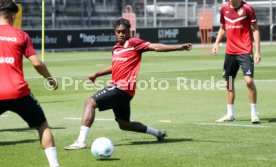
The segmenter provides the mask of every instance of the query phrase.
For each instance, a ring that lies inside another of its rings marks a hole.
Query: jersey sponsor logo
[[[243,25],[230,25],[226,24],[225,27],[227,29],[242,29],[243,27]]]
[[[14,58],[12,57],[0,57],[0,64],[14,64]]]
[[[134,50],[134,47],[130,47],[132,48],[123,49],[119,51],[114,50],[116,51],[112,52],[116,55],[129,51]]]
[[[247,18],[247,16],[243,16],[233,20],[225,16],[224,15],[224,19],[231,23],[235,23],[239,21],[243,20]]]
[[[13,42],[17,42],[17,38],[15,37],[14,37],[0,36],[0,41],[4,41]]]
[[[115,58],[114,56],[113,61],[124,61],[124,62],[128,60],[128,58],[116,57]]]

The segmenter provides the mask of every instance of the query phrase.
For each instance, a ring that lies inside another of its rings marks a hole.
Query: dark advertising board
[[[114,44],[116,40],[115,35],[114,35],[112,30],[106,29],[107,30],[104,29],[100,30],[53,30],[45,31],[45,49],[67,49],[82,48],[105,47],[114,45]],[[27,31],[31,38],[35,48],[38,49],[41,47],[41,42],[42,40],[41,35],[41,31],[33,30],[29,30],[31,31]]]
[[[139,29],[138,34],[139,34],[139,38],[149,41],[154,42],[170,44],[186,43],[189,42],[196,43],[200,43],[200,39],[198,36],[198,29],[193,27],[189,28],[166,28],[146,29]]]
[[[113,29],[97,29],[99,30],[91,29],[83,29],[79,30],[45,30],[45,50],[67,50],[88,49],[96,49],[111,48],[116,43],[116,39]],[[196,44],[200,44],[200,35],[198,27],[190,27],[184,28],[176,27],[174,28],[149,28],[137,29],[137,37],[154,43],[160,43],[173,44],[186,43],[190,42]],[[41,47],[41,30],[28,30],[26,31],[30,36],[35,48],[39,50]],[[260,26],[261,37],[262,41],[270,41],[269,26]],[[211,35],[214,43],[219,27],[214,27],[213,32],[207,35]]]

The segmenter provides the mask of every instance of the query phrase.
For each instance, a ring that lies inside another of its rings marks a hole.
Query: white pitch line
[[[115,119],[94,119],[97,121],[115,121]]]
[[[80,120],[83,118],[77,117],[65,117],[62,119],[71,120]],[[94,120],[98,121],[113,121],[116,119],[110,119],[101,118],[97,119]],[[169,120],[159,120],[159,122],[164,123],[170,123],[173,121]]]
[[[164,123],[171,123],[173,121],[169,120],[159,120],[159,122]]]
[[[83,118],[77,117],[65,117],[62,119],[73,120],[80,120]],[[114,121],[114,119],[102,119],[98,118],[100,119],[94,119],[97,121]]]
[[[66,117],[62,119],[73,120],[81,120],[83,118],[70,117]]]
[[[219,69],[221,68],[205,68],[201,69],[184,69],[180,71],[173,71],[175,70],[169,71],[171,70],[165,71],[152,71],[144,72],[140,72],[139,76],[145,76],[149,74],[152,75],[152,73],[174,73],[174,72],[178,73],[183,74],[183,72],[188,71],[203,71],[208,70]],[[70,77],[86,77],[89,75],[85,74],[71,74],[73,75],[67,74],[62,75],[64,76],[55,76],[55,78]],[[24,78],[29,79],[41,79],[41,76],[27,76]]]
[[[156,71],[150,71],[142,72],[138,73],[141,75],[145,75],[155,73],[164,73],[162,74],[167,73],[179,73],[183,74],[183,72],[190,71],[199,71],[214,70],[218,70],[222,68],[196,68],[198,69],[192,68],[188,68],[186,69],[181,69],[181,71],[170,70]]]
[[[7,117],[11,115],[3,114],[5,115],[0,115],[0,117]]]
[[[272,79],[270,80],[255,80],[253,81],[260,82],[276,82],[276,80]]]
[[[194,124],[203,125],[208,125],[223,126],[228,126],[232,127],[230,126],[235,127],[242,127],[257,128],[269,128],[270,126],[255,125],[247,125],[233,124],[219,123],[196,123]]]

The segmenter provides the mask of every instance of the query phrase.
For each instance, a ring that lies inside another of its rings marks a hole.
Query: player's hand
[[[218,45],[216,43],[213,47],[212,52],[212,54],[217,55],[219,50],[218,47]]]
[[[186,43],[182,45],[182,49],[180,50],[184,50],[188,51],[192,49],[192,44],[190,43]]]
[[[52,90],[54,90],[58,89],[58,82],[55,78],[51,77],[48,77],[47,80],[52,87]]]
[[[96,81],[97,75],[95,74],[93,74],[88,77],[88,81],[91,83],[94,83],[95,79]]]
[[[256,64],[260,63],[261,59],[261,57],[259,53],[255,53],[254,58],[254,63]]]

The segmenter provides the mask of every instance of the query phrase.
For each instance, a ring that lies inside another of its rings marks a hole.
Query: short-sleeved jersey
[[[118,43],[113,47],[112,54],[112,84],[115,84],[119,86],[119,88],[123,90],[129,94],[129,95],[134,96],[135,92],[137,75],[140,68],[141,60],[142,56],[142,52],[146,51],[148,47],[150,44],[150,42],[135,38],[131,38],[127,40],[123,46]]]
[[[248,4],[246,2],[242,1],[240,6],[239,7],[235,9],[231,7],[230,2],[227,3],[222,7],[220,20],[221,24],[225,25],[227,41],[226,46],[226,53],[229,54],[251,54],[252,52],[252,45],[251,32],[250,34],[251,29],[251,25],[256,24],[257,21],[254,9]]]
[[[26,58],[27,57],[35,55],[35,51],[31,42],[30,38],[27,33],[20,30],[9,25],[0,25],[0,100],[4,100],[21,98],[29,94],[30,90],[27,83],[24,79],[23,70],[23,65],[22,63],[24,54]]]

